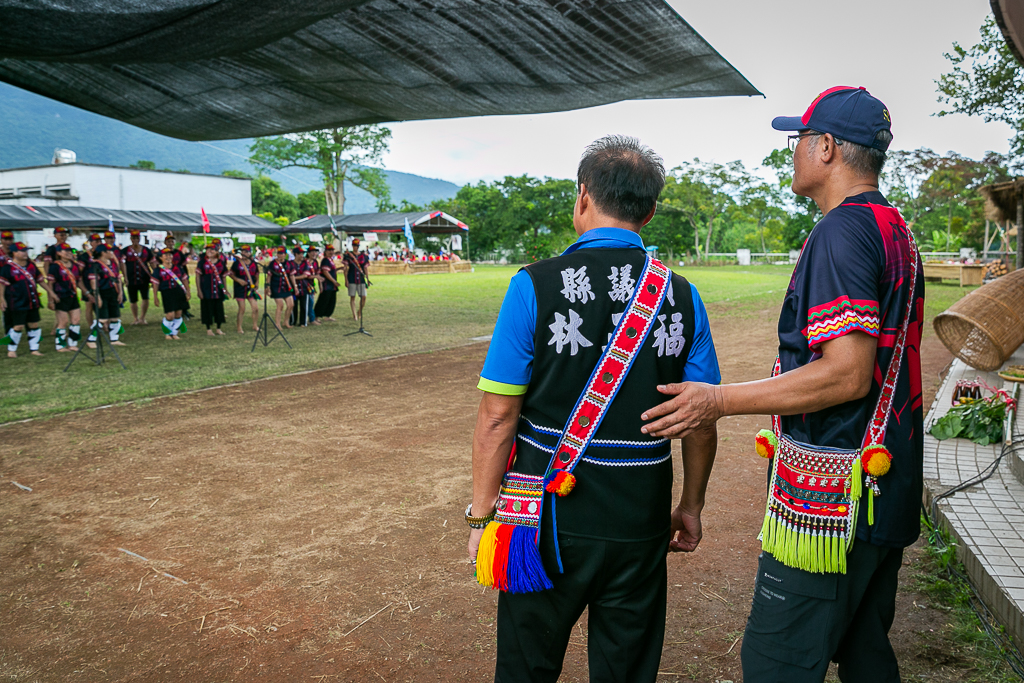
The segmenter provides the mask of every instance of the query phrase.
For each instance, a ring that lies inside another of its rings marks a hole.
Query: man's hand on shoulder
[[[662,438],[681,438],[696,430],[711,428],[723,416],[724,412],[718,386],[694,381],[658,386],[659,392],[672,397],[663,403],[648,410],[641,416],[644,421],[655,420],[640,429],[643,433]]]

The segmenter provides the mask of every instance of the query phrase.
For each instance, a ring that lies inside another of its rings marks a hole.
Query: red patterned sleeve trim
[[[811,308],[808,312],[808,323],[802,332],[808,341],[808,346],[812,348],[832,339],[838,338],[854,331],[861,331],[875,337],[879,336],[879,306],[878,301],[851,299],[844,295],[825,304]]]

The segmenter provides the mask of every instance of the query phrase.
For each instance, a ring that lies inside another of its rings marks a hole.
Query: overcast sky
[[[771,130],[770,121],[775,115],[800,115],[818,93],[834,85],[864,86],[890,108],[895,149],[931,148],[939,152],[953,150],[976,159],[989,150],[1006,153],[1009,128],[1003,124],[986,124],[981,118],[956,115],[939,118],[934,80],[950,66],[943,56],[955,40],[968,47],[978,42],[980,26],[989,12],[989,0],[862,0],[858,2],[795,2],[791,0],[715,2],[704,0],[670,0],[670,4],[765,96],[636,101],[556,114],[472,118],[390,124],[395,136],[385,165],[390,169],[463,183],[521,174],[573,178],[580,153],[587,143],[608,133],[634,134],[661,154],[669,167],[694,158],[724,162],[739,159],[754,170],[771,150],[786,145],[785,134]]]

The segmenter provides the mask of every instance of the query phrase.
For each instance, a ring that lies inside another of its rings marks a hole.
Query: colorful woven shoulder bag
[[[566,423],[545,474],[537,475],[513,471],[514,449],[499,492],[494,520],[488,524],[479,545],[476,566],[476,577],[480,584],[511,593],[523,593],[553,588],[542,563],[539,546],[545,494],[567,496],[577,484],[573,472],[593,438],[648,336],[666,295],[672,272],[660,262],[647,255],[644,267],[627,307]]]
[[[755,438],[755,450],[760,456],[773,459],[765,517],[759,537],[763,549],[785,565],[814,573],[846,573],[846,557],[855,540],[858,511],[864,489],[868,492],[868,522],[873,525],[873,499],[880,494],[876,480],[889,471],[892,455],[884,445],[885,434],[914,302],[918,260],[916,243],[910,235],[909,249],[912,265],[910,285],[903,324],[897,336],[891,360],[871,419],[859,450],[835,449],[799,443],[782,433],[780,416],[772,416],[772,430],[761,430]],[[772,376],[780,374],[780,362],[777,357]]]

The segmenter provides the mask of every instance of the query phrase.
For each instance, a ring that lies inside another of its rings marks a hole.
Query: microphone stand
[[[91,282],[91,294],[93,298],[93,317],[96,328],[96,341],[95,358],[86,351],[88,336],[80,337],[77,350],[63,371],[68,371],[77,358],[82,355],[91,360],[98,366],[105,362],[107,353],[104,349],[104,336],[107,346],[123,369],[127,369],[125,365],[117,352],[115,347],[111,344],[108,331],[99,320],[98,311],[100,300],[98,289],[98,276],[95,281]],[[98,268],[94,259],[90,263],[89,275],[97,274]]]
[[[250,352],[254,352],[257,344],[261,342],[264,347],[268,346],[272,341],[279,337],[283,339],[289,349],[293,349],[281,329],[267,311],[267,300],[271,297],[263,295],[264,309],[263,314]],[[269,337],[269,325],[273,325],[276,330],[276,334],[272,337]]]

